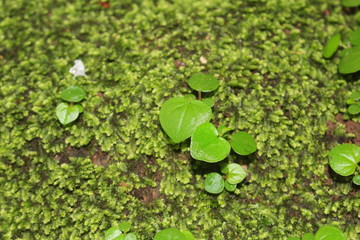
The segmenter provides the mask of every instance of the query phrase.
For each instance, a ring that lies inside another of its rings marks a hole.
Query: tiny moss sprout
[[[345,144],[338,145],[333,148],[329,153],[330,159],[330,167],[338,174],[344,176],[349,176],[353,174],[354,174],[360,160],[360,147],[354,144],[345,143]],[[354,182],[354,177],[353,179],[354,183],[357,184],[358,182],[356,177]]]
[[[135,234],[131,232],[129,234],[128,232],[130,231],[131,227],[131,223],[127,221],[123,221],[122,223],[121,221],[117,227],[112,227],[107,230],[105,234],[104,240],[137,240],[137,238]]]
[[[305,233],[302,237],[301,239],[297,237],[289,237],[288,240],[346,240],[346,238],[343,232],[339,229],[333,226],[326,225],[321,227],[320,228],[315,235],[311,233]]]
[[[353,92],[347,100],[346,102],[349,106],[348,108],[348,112],[353,115],[358,114],[360,111],[360,92],[356,91],[357,92]]]
[[[73,103],[79,102],[85,98],[85,92],[82,88],[75,86],[71,86],[61,92],[61,98],[65,101],[69,102],[70,103],[65,103],[63,102],[59,104],[58,105],[56,109],[56,114],[59,120],[63,125],[68,124],[76,120],[81,112],[83,112],[83,107],[79,104],[75,104]]]
[[[181,231],[176,228],[167,228],[156,233],[154,240],[195,240],[195,239],[191,232],[187,231]]]

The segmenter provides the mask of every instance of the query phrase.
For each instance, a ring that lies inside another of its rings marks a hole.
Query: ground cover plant
[[[349,114],[347,100],[353,92],[359,91],[358,72],[339,74],[339,65],[344,49],[357,47],[346,41],[360,26],[358,8],[343,6],[341,0],[269,0],[239,1],[226,0],[172,1],[129,0],[117,1],[50,1],[0,1],[0,230],[1,239],[103,239],[106,231],[124,220],[132,223],[131,230],[139,240],[153,239],[160,230],[176,227],[180,232],[190,231],[197,240],[219,239],[283,239],[315,232],[323,226],[332,226],[341,230],[347,239],[359,239],[359,187],[351,183],[353,175],[344,177],[331,170],[329,152],[336,146],[347,143],[360,144],[359,114]],[[233,151],[223,160],[225,164],[237,163],[248,173],[235,190],[212,194],[204,191],[206,176],[214,171],[223,177],[220,162],[212,163],[194,159],[190,153],[191,135],[187,134],[173,141],[162,128],[159,117],[162,106],[171,98],[180,98],[205,110],[206,121],[215,126],[219,134],[231,144],[231,137],[238,132],[246,132],[255,138],[257,150],[246,157]],[[84,110],[73,123],[62,125],[56,114],[56,106],[62,102],[61,92],[73,85],[83,88],[87,96],[80,104]],[[215,91],[197,93],[187,82],[196,73],[210,74],[219,81]],[[329,58],[323,58],[323,47],[334,34],[341,34],[338,50]],[[69,73],[76,59],[81,60],[86,68],[86,77]],[[207,116],[210,107],[212,114]]]

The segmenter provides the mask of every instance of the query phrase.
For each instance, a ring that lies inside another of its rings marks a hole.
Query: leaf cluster
[[[135,233],[129,232],[131,228],[131,223],[127,221],[123,221],[122,223],[121,221],[117,227],[112,227],[107,230],[105,234],[104,240],[137,240]]]
[[[357,92],[353,92],[347,100],[347,102],[345,103],[349,104],[348,111],[349,113],[354,115],[359,113],[360,111],[360,92],[356,91]]]

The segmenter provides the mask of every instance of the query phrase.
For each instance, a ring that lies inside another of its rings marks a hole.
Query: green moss
[[[359,208],[358,193],[350,184],[332,180],[326,171],[328,160],[327,151],[336,143],[325,141],[326,121],[334,121],[335,113],[346,112],[345,100],[352,91],[359,88],[359,81],[348,81],[337,73],[338,56],[331,60],[322,59],[322,46],[330,36],[338,32],[349,34],[359,20],[359,13],[345,16],[339,0],[295,1],[222,1],[111,1],[109,10],[102,8],[96,1],[20,1],[1,2],[0,53],[0,191],[0,234],[6,239],[101,239],[106,229],[125,219],[132,223],[139,239],[152,239],[156,231],[168,227],[176,227],[189,230],[199,239],[286,239],[290,235],[299,236],[306,232],[315,232],[322,224],[331,224],[344,230],[349,239],[355,239],[360,232],[357,212]],[[192,92],[185,82],[195,72],[211,73],[220,80],[219,89],[215,92],[214,123],[249,132],[256,137],[259,150],[255,156],[248,159],[237,157],[234,161],[248,163],[249,180],[232,193],[225,192],[216,197],[203,191],[204,173],[210,171],[194,162],[189,156],[188,143],[173,147],[159,125],[159,107],[167,98]],[[61,90],[73,84],[81,86],[88,94],[83,102],[84,112],[74,124],[63,126],[56,120],[55,112]],[[78,77],[75,81],[69,71],[74,59],[81,59],[85,63],[87,77]],[[176,68],[174,60],[179,60],[186,65]],[[104,160],[103,166],[93,165],[100,159]],[[201,57],[207,59],[206,65],[200,61]],[[335,134],[343,135],[340,127]],[[321,14],[329,9],[330,15]]]

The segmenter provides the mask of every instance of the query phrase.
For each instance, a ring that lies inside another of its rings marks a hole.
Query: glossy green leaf
[[[347,100],[347,104],[354,104],[358,102],[359,100],[360,102],[360,93],[359,91],[355,91],[354,93],[353,91]]]
[[[191,137],[190,151],[191,155],[194,159],[200,160],[208,162],[217,162],[222,160],[227,157],[230,152],[231,147],[229,143],[223,138],[219,136],[217,131],[214,125],[210,123],[204,123],[197,128],[194,132]]]
[[[186,240],[185,236],[178,229],[174,228],[169,228],[162,230],[159,232],[157,232],[154,238],[154,240]]]
[[[330,165],[333,170],[338,174],[342,175],[343,176],[348,176],[354,173],[355,170],[360,160],[360,147],[354,144],[345,143],[345,144],[338,145],[333,148],[329,153],[330,157]]]
[[[227,191],[231,192],[235,191],[235,190],[237,186],[237,184],[230,184],[226,179],[224,182],[224,186]]]
[[[336,34],[330,38],[325,45],[323,51],[323,56],[326,58],[330,58],[336,51],[337,50],[340,43],[340,38],[341,38],[340,34]]]
[[[360,0],[342,0],[342,5],[346,7],[353,7],[360,6]]]
[[[189,86],[193,89],[199,91],[204,92],[208,92],[213,91],[217,89],[219,85],[219,81],[213,76],[209,74],[205,74],[197,73],[195,74],[193,74],[188,81]]]
[[[123,236],[122,231],[117,228],[113,227],[111,228],[110,228],[106,231],[104,240],[123,240],[124,234]]]
[[[353,104],[348,107],[348,111],[349,113],[354,115],[359,113],[360,111],[360,104]]]
[[[184,235],[186,240],[195,240],[195,238],[191,232],[186,230],[181,232],[184,234],[182,235]]]
[[[352,179],[353,183],[357,185],[360,185],[360,175],[355,175]]]
[[[234,163],[230,163],[230,164],[225,165],[225,167],[221,169],[222,173],[226,174],[226,181],[227,181],[231,184],[237,184],[244,180],[246,176],[246,171],[238,164]]]
[[[207,175],[205,181],[205,190],[210,193],[214,194],[218,194],[222,192],[224,189],[224,180],[222,176],[218,173],[214,172]]]
[[[75,86],[71,86],[61,92],[61,98],[66,101],[73,102],[78,102],[85,98],[85,92],[82,88]]]
[[[360,70],[360,60],[359,62],[360,56],[360,46],[356,46],[345,50],[344,53],[344,54],[341,59],[339,65],[339,72],[343,74],[347,74],[356,72]]]
[[[79,113],[82,113],[84,110],[82,106],[78,104],[73,105],[78,108]]]
[[[311,233],[306,233],[302,236],[301,240],[315,240],[315,235]]]
[[[135,234],[133,233],[129,233],[125,236],[125,240],[137,240],[137,238]]]
[[[343,232],[339,229],[335,227],[331,226],[324,226],[320,228],[315,235],[315,240],[346,240],[346,238]]]
[[[61,103],[57,106],[56,110],[56,114],[59,120],[62,124],[66,124],[70,123],[74,121],[78,118],[79,114],[79,108],[74,105],[69,105],[66,103]]]
[[[230,142],[232,148],[237,154],[242,155],[248,155],[256,151],[257,150],[257,146],[254,138],[250,134],[246,132],[241,131],[234,134],[233,134],[232,138]]]
[[[123,232],[125,233],[129,231],[130,231],[131,227],[131,223],[127,221],[123,221],[119,223],[118,228],[119,229]]]
[[[164,130],[174,143],[178,143],[183,141],[191,136],[195,129],[200,125],[204,123],[209,122],[212,116],[212,112],[210,107],[206,104],[200,101],[190,98],[179,97],[175,97],[168,100],[162,105],[160,112],[160,121],[161,125]]]
[[[201,100],[209,106],[209,107],[213,107],[215,103],[214,99],[212,98],[205,98]]]
[[[350,34],[350,39],[349,39],[352,45],[360,45],[360,29],[356,29],[358,30],[353,31],[351,35]]]

